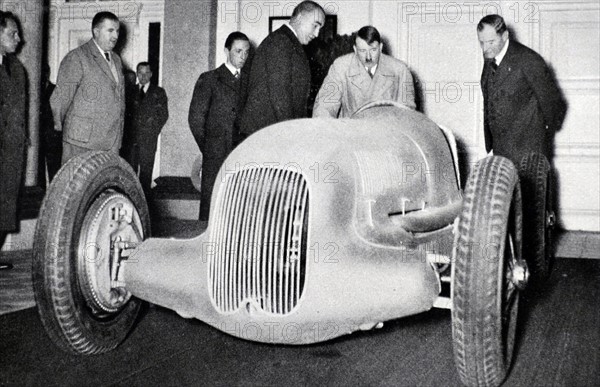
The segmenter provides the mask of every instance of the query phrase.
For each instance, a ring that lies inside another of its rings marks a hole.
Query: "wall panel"
[[[415,77],[420,108],[434,120],[454,131],[459,141],[467,164],[485,156],[483,133],[483,103],[479,83],[483,62],[476,34],[476,23],[486,14],[499,13],[504,17],[511,31],[511,37],[539,52],[549,63],[569,104],[569,110],[562,130],[557,133],[555,165],[559,178],[560,220],[565,229],[600,231],[600,170],[600,143],[599,139],[600,115],[600,36],[600,3],[591,0],[568,1],[543,0],[534,2],[506,1],[451,1],[339,0],[334,2],[318,1],[338,15],[338,33],[349,33],[367,24],[375,25],[381,32],[390,54],[407,62]],[[222,0],[218,3],[236,3],[239,23],[227,22],[218,28],[217,42],[222,42],[230,31],[240,29],[248,34],[257,46],[268,33],[268,9],[279,12],[272,15],[289,15],[293,6],[299,2],[275,2],[277,6],[243,0]],[[243,6],[250,7],[261,7],[261,18],[249,18]],[[217,50],[217,65],[225,59]]]

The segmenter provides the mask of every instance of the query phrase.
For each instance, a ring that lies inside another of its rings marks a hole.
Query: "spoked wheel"
[[[523,196],[523,254],[528,263],[532,273],[532,279],[540,285],[549,275],[551,261],[553,256],[552,241],[552,235],[556,219],[553,209],[552,184],[552,178],[551,167],[545,156],[538,153],[532,153],[520,159],[519,174]]]
[[[497,386],[505,379],[512,359],[516,327],[519,293],[526,285],[528,278],[527,264],[521,259],[522,230],[521,193],[516,169],[510,161],[502,157],[493,156],[479,161],[471,172],[464,191],[464,202],[456,234],[452,289],[452,326],[455,362],[461,381],[467,386]]]
[[[116,155],[105,152],[90,152],[74,158],[63,166],[51,184],[42,205],[34,239],[33,278],[34,292],[41,320],[51,339],[63,350],[84,354],[102,353],[115,348],[128,334],[136,320],[142,302],[130,294],[121,279],[121,263],[136,245],[150,234],[148,209],[141,187],[131,167]]]

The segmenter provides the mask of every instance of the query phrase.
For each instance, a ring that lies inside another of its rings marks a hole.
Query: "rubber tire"
[[[520,159],[519,174],[524,203],[523,208],[523,255],[527,261],[532,274],[532,281],[539,284],[547,280],[550,270],[550,263],[553,257],[552,238],[552,228],[548,221],[548,215],[552,210],[553,203],[551,166],[543,154],[532,153]]]
[[[94,200],[107,191],[114,190],[126,196],[135,206],[140,217],[145,238],[150,235],[150,222],[147,204],[140,184],[134,172],[127,162],[113,153],[96,151],[80,155],[72,159],[62,167],[50,186],[43,201],[34,236],[32,274],[34,293],[42,323],[52,341],[59,347],[68,352],[80,354],[96,354],[110,351],[123,341],[136,321],[142,301],[133,297],[117,312],[100,317],[93,315],[83,296],[79,283],[76,251],[83,220]]]
[[[504,254],[514,251],[514,259],[520,259],[521,243],[521,197],[517,171],[510,160],[493,155],[478,162],[470,174],[464,192],[463,205],[456,234],[452,289],[452,329],[455,362],[461,381],[468,386],[498,386],[505,379],[512,359],[515,335],[519,293],[508,279],[507,266],[513,261]],[[507,290],[511,288],[513,297],[505,310]],[[510,249],[509,234],[512,238],[514,249]]]

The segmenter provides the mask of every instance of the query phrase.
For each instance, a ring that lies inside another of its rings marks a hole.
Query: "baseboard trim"
[[[596,232],[580,231],[572,231],[560,230],[556,232],[555,241],[555,257],[565,258],[600,259],[600,233]]]

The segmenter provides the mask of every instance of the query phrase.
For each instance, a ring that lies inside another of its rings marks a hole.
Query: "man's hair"
[[[7,27],[8,20],[12,20],[14,23],[18,25],[18,21],[16,16],[13,13],[9,12],[0,11],[0,28],[3,29]]]
[[[477,25],[477,31],[482,31],[486,25],[492,26],[495,29],[496,33],[500,35],[504,33],[507,29],[504,19],[499,15],[495,14],[491,14],[482,18]]]
[[[375,27],[371,26],[364,26],[356,32],[354,40],[354,44],[356,44],[356,38],[360,38],[364,40],[369,45],[375,42],[381,43],[381,39],[379,31]]]
[[[307,0],[306,0],[297,5],[294,9],[292,13],[290,21],[292,21],[296,19],[301,15],[305,13],[312,12],[317,9],[324,13],[325,15],[325,13],[322,7],[317,3],[313,1]]]
[[[119,23],[119,21],[118,17],[114,14],[110,12],[106,11],[102,11],[102,12],[97,13],[94,17],[92,21],[92,30],[97,27],[105,20],[111,20],[115,22]]]
[[[225,49],[226,47],[229,51],[230,50],[233,43],[237,40],[249,41],[248,37],[243,33],[238,31],[236,31],[229,34],[225,42]]]
[[[140,67],[145,67],[145,66],[149,67],[151,72],[152,72],[152,69],[150,63],[146,61],[142,61],[144,62],[139,62],[136,67],[136,72],[138,71]]]

